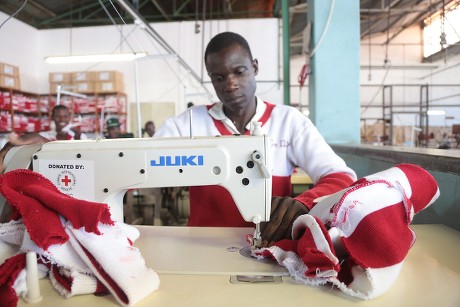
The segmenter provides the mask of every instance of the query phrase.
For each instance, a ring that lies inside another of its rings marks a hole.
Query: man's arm
[[[295,199],[300,202],[310,210],[312,209],[315,204],[314,200],[320,197],[332,194],[345,188],[351,185],[355,180],[349,175],[345,173],[333,173],[323,177],[310,189],[297,196]]]

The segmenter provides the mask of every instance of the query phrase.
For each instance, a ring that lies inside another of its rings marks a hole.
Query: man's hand
[[[73,130],[74,136],[74,140],[80,140],[81,138],[81,131],[79,126],[75,126],[70,129],[72,132]]]
[[[265,227],[262,227],[262,247],[267,247],[272,244],[283,239],[291,239],[292,225],[296,218],[309,212],[308,208],[306,206],[292,198],[288,197],[273,197],[272,200],[270,221],[266,223]]]

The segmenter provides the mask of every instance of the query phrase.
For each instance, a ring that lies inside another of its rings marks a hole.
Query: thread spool
[[[42,300],[42,296],[40,292],[38,272],[37,257],[35,252],[31,251],[26,253],[26,282],[28,290],[23,299],[28,303],[37,303]]]

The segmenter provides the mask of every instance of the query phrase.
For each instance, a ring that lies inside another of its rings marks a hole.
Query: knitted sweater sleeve
[[[316,183],[314,187],[295,197],[296,200],[302,203],[310,210],[312,209],[315,204],[314,200],[319,197],[332,194],[345,188],[351,185],[355,180],[349,176],[351,175],[344,173],[333,173],[323,177]]]

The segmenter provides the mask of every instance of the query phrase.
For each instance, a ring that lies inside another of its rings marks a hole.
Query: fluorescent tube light
[[[52,64],[75,63],[101,62],[126,61],[131,61],[137,58],[146,56],[146,53],[142,52],[137,53],[128,53],[106,54],[83,55],[67,56],[54,56],[45,58],[45,62]]]
[[[428,110],[427,113],[427,115],[445,115],[446,113],[446,111],[444,110]]]

